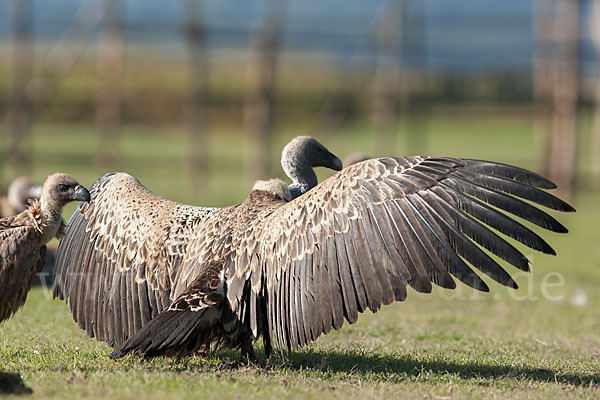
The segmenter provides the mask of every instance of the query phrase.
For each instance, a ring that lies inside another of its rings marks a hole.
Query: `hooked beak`
[[[341,160],[337,157],[334,154],[330,153],[330,160],[328,167],[334,170],[339,171],[343,169],[343,164]]]
[[[90,194],[88,190],[84,187],[80,185],[77,185],[75,189],[74,198],[75,200],[89,202],[90,200]]]

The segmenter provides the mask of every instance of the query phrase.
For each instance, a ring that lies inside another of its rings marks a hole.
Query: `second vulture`
[[[132,351],[150,356],[205,351],[211,347],[241,348],[243,358],[254,359],[253,342],[262,335],[266,352],[294,350],[343,325],[344,320],[353,324],[365,309],[376,311],[383,305],[407,299],[407,285],[419,292],[430,293],[434,284],[451,290],[456,287],[455,279],[482,292],[489,288],[473,267],[503,285],[516,288],[516,283],[490,253],[521,270],[529,271],[528,258],[495,231],[501,232],[533,249],[555,255],[549,244],[532,230],[508,215],[515,215],[553,232],[568,232],[564,225],[531,203],[561,211],[575,211],[570,205],[545,191],[556,186],[538,174],[506,164],[468,159],[420,156],[416,157],[371,159],[350,166],[294,199],[281,181],[258,182],[242,204],[193,215],[182,213],[180,204],[156,203],[153,213],[141,220],[139,205],[154,198],[143,186],[131,198],[123,187],[132,178],[125,175],[106,176],[91,187],[92,203],[80,206],[71,222],[58,254],[57,294],[69,298],[74,316],[90,335],[121,340],[106,340],[117,347],[111,357],[120,357]],[[189,222],[186,230],[166,229],[163,237],[143,237],[144,228],[163,224],[173,227],[172,215],[185,215]],[[121,292],[120,300],[109,307],[111,292]],[[157,244],[167,241],[177,244],[167,249]],[[111,192],[112,208],[108,209],[106,191]],[[90,322],[100,320],[100,327]],[[162,287],[164,292],[149,289]]]
[[[0,219],[0,322],[6,320],[24,304],[36,276],[42,269],[45,260],[46,250],[46,244],[55,237],[61,238],[64,233],[65,225],[61,215],[63,207],[71,201],[90,201],[89,192],[68,175],[61,173],[56,173],[49,176],[42,187],[40,200],[32,200],[27,208],[17,215]]]

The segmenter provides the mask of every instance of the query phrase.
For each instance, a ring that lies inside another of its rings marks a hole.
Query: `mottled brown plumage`
[[[106,342],[113,346],[120,343],[147,323],[171,303],[170,294],[174,275],[178,270],[189,236],[214,210],[209,208],[184,205],[165,199],[150,192],[136,179],[125,173],[114,173],[106,175],[93,184],[90,190],[92,202],[80,204],[69,223],[66,238],[60,243],[56,261],[53,287],[55,296],[68,300],[75,320],[90,336]]]
[[[179,276],[186,273],[182,268],[182,261],[190,242],[213,215],[222,215],[222,210],[181,204],[162,198],[149,191],[136,179],[125,173],[110,173],[99,179],[90,189],[92,202],[78,206],[69,224],[67,235],[58,248],[53,286],[54,295],[68,301],[75,321],[91,336],[115,346],[119,345],[169,306],[183,290]],[[341,162],[314,139],[307,137],[293,138],[290,148],[282,155],[282,163],[289,165],[292,176],[297,177],[316,166],[326,166],[341,167]]]
[[[60,236],[63,232],[65,224],[61,216],[61,212],[64,205],[71,201],[78,200],[89,201],[89,193],[72,178],[64,174],[59,173],[49,176],[43,187],[40,201],[33,200],[25,211],[15,216],[0,219],[0,321],[7,319],[23,305],[37,273],[41,271],[44,264],[46,251],[46,243],[54,237]]]
[[[376,311],[383,305],[406,299],[408,286],[419,292],[431,292],[433,284],[452,290],[456,285],[454,278],[478,290],[489,291],[488,287],[472,266],[503,285],[516,288],[516,284],[502,266],[491,257],[490,252],[522,270],[529,270],[529,262],[523,254],[487,225],[538,251],[554,255],[554,250],[536,233],[499,210],[518,216],[548,230],[559,232],[567,231],[559,222],[528,202],[561,211],[575,211],[568,204],[542,190],[554,188],[554,184],[534,173],[508,165],[484,161],[439,157],[374,158],[348,167],[289,203],[275,190],[253,190],[243,204],[214,211],[194,232],[173,282],[171,305],[115,350],[111,357],[120,357],[130,352],[152,355],[192,352],[210,346],[241,347],[243,357],[253,357],[252,342],[262,335],[268,355],[273,347],[283,351],[296,349],[341,326],[345,320],[353,324],[360,313],[368,309]]]

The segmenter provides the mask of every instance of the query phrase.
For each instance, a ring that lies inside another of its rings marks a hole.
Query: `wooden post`
[[[400,81],[399,63],[401,63],[399,50],[397,43],[401,42],[402,21],[404,8],[404,0],[388,0],[381,19],[379,42],[379,57],[375,80],[375,89],[373,103],[374,145],[374,149],[377,156],[393,153],[395,148],[395,137],[397,126],[397,116],[400,97],[404,97],[399,93],[403,85]]]
[[[557,36],[556,50],[554,57],[552,103],[552,116],[549,140],[549,153],[545,163],[549,178],[557,184],[561,192],[565,197],[569,198],[573,195],[575,182],[577,142],[577,111],[578,89],[578,40],[579,4],[578,0],[561,0],[558,5],[557,12],[557,19],[554,25],[554,31]]]
[[[593,181],[592,186],[597,189],[600,187],[600,66],[596,65],[596,77],[594,99],[595,106],[594,113],[594,118],[592,130],[592,177]],[[595,0],[593,4],[590,26],[592,31],[592,38],[595,48],[597,61],[600,57],[600,0]]]
[[[548,169],[550,153],[550,143],[549,136],[551,129],[552,103],[552,66],[552,50],[554,39],[553,34],[554,10],[554,0],[535,0],[534,5],[533,22],[534,54],[532,66],[532,83],[534,107],[535,139],[537,147],[541,149],[538,168],[544,175],[548,175]]]
[[[255,58],[249,62],[248,79],[249,93],[246,99],[244,114],[244,120],[249,139],[246,156],[246,180],[251,181],[258,179],[264,179],[270,177],[270,153],[271,131],[273,119],[273,98],[275,82],[277,50],[277,38],[279,22],[283,14],[283,1],[271,0],[269,3],[268,16],[265,23],[257,29],[250,42],[250,52]]]
[[[98,165],[104,173],[115,169],[117,162],[118,137],[121,121],[121,104],[120,79],[122,74],[124,61],[123,17],[124,9],[124,0],[103,0],[103,5],[106,11],[98,44],[97,65],[99,77],[99,86],[96,107],[96,121],[99,137]]]
[[[406,122],[405,127],[406,149],[404,153],[408,155],[427,154],[427,118],[428,109],[426,103],[417,99],[415,93],[419,89],[414,82],[424,83],[428,73],[426,62],[426,22],[424,6],[420,0],[412,0],[411,7],[415,11],[410,14],[403,12],[403,29],[405,33],[403,37],[405,42],[410,39],[410,46],[412,53],[419,62],[419,68],[401,68],[400,73],[401,84],[400,89],[401,103],[400,107],[402,116]]]
[[[194,192],[197,195],[201,193],[205,182],[207,162],[206,164],[207,153],[206,148],[207,116],[206,106],[208,71],[207,55],[205,45],[205,34],[202,24],[201,8],[199,0],[185,0],[184,8],[185,16],[185,34],[187,43],[190,71],[190,87],[191,91],[189,109],[189,161],[190,175]]]
[[[28,85],[31,81],[33,60],[32,19],[31,0],[13,0],[13,25],[12,50],[13,54],[12,67],[13,71],[12,86],[12,94],[7,115],[8,135],[8,174],[11,178],[17,175],[29,174],[31,166],[31,150],[29,134],[31,121],[31,103],[28,93]]]

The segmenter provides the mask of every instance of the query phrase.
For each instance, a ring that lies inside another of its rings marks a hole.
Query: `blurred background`
[[[600,101],[596,55],[600,45],[600,8],[594,0],[543,0],[521,1],[469,0],[269,0],[246,2],[227,0],[0,0],[0,105],[6,118],[0,129],[0,188],[6,189],[14,177],[26,174],[41,183],[49,173],[59,170],[72,174],[85,186],[109,171],[123,170],[137,177],[150,189],[173,200],[215,206],[242,201],[256,178],[283,177],[279,162],[281,147],[295,135],[310,134],[341,158],[359,152],[368,156],[430,154],[492,159],[512,163],[541,172],[559,184],[561,195],[571,200],[576,193],[592,191],[600,177],[600,124],[596,122]]]

